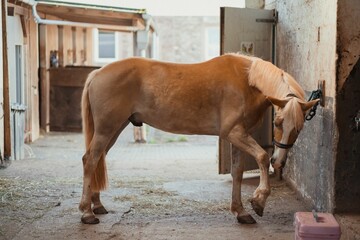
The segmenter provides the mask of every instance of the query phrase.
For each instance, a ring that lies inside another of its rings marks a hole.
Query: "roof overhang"
[[[33,13],[35,20],[40,24],[45,24],[68,25],[74,26],[95,27],[102,29],[105,29],[119,31],[133,32],[141,30],[145,30],[151,21],[149,23],[149,15],[147,14],[145,9],[139,9],[115,7],[80,3],[46,0],[31,0],[13,1],[9,0],[9,2],[13,2],[18,5],[20,2],[31,5],[33,9]],[[147,30],[156,31],[152,24]]]

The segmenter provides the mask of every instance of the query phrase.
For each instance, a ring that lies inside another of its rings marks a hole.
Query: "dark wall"
[[[337,96],[337,111],[336,118],[339,131],[339,139],[336,159],[335,178],[335,212],[360,212],[360,124],[358,130],[355,129],[355,118],[359,112],[359,118],[360,116],[360,60],[358,60],[345,83],[342,89]]]

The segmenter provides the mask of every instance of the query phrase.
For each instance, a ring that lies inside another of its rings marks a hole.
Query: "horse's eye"
[[[278,128],[282,126],[283,120],[283,118],[275,118],[274,123],[275,127],[279,127]]]

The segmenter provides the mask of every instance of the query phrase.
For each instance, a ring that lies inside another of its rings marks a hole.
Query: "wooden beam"
[[[92,9],[84,8],[73,7],[61,6],[48,5],[38,4],[37,7],[38,12],[43,12],[50,15],[62,15],[78,17],[85,16],[89,16],[95,19],[102,17],[108,18],[125,19],[130,19],[137,18],[142,19],[142,18],[141,14],[115,11],[105,10]]]
[[[20,19],[22,28],[23,36],[25,38],[27,38],[27,31],[25,19],[24,15],[20,15]]]
[[[29,10],[30,12],[29,8],[24,7],[10,3],[8,3],[8,9],[10,8],[14,8],[14,14],[22,15],[26,17],[29,17]]]
[[[38,12],[46,13],[47,16],[53,16],[63,20],[77,22],[105,25],[125,26],[130,27],[136,27],[140,25],[141,27],[145,27],[144,19],[143,21],[141,14],[133,13],[124,13],[115,11],[111,11],[91,9],[68,7],[61,6],[43,5],[39,4],[37,7]],[[135,18],[137,21],[133,21]],[[138,24],[139,21],[142,24]],[[138,23],[135,26],[134,23]]]
[[[3,42],[2,46],[3,60],[3,96],[4,126],[4,159],[11,159],[11,138],[10,117],[10,104],[9,81],[8,57],[7,42],[7,32],[6,19],[7,15],[6,11],[7,5],[7,0],[1,0],[2,6],[2,30]]]

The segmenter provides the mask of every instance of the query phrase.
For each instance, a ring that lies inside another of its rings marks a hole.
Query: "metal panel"
[[[11,109],[11,115],[12,137],[12,152],[13,160],[17,160],[24,159],[25,155],[24,150],[25,143],[24,145],[25,120],[25,114],[26,106],[21,104],[12,104]]]
[[[274,61],[273,46],[273,40],[274,24],[276,21],[275,11],[273,10],[245,9],[224,7],[225,8],[221,8],[221,54],[233,52],[239,52],[256,56],[268,61]],[[250,170],[258,168],[258,166],[254,159],[250,156],[241,152],[225,140],[219,138],[219,174],[226,174],[231,172],[231,159],[234,157],[241,157],[245,162],[245,170]],[[265,148],[272,145],[272,110],[270,109],[266,112],[263,124],[253,135],[259,144]],[[267,148],[270,155],[271,153],[271,148]]]

